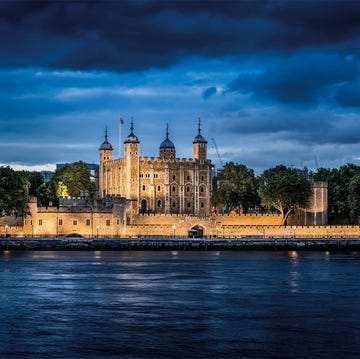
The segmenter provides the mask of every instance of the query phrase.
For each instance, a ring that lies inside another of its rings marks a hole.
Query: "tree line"
[[[46,182],[40,172],[34,171],[16,171],[8,167],[0,167],[0,216],[7,215],[12,215],[24,217],[27,213],[27,205],[31,197],[37,197],[39,205],[46,206],[52,205],[57,206],[59,203],[59,198],[63,196],[80,197],[80,190],[88,190],[91,196],[96,191],[95,183],[91,181],[91,174],[85,162],[79,161],[74,163],[64,165],[60,168],[56,170],[50,181]]]
[[[223,168],[213,179],[213,191],[211,201],[212,205],[221,213],[261,211],[270,210],[278,212],[285,224],[289,215],[298,207],[303,208],[307,206],[311,192],[311,181],[328,181],[328,215],[330,223],[343,224],[359,224],[360,210],[360,166],[353,164],[347,164],[337,168],[320,168],[312,173],[305,169],[301,169],[280,165],[267,169],[260,175],[256,176],[253,170],[242,164],[228,162]],[[88,190],[91,195],[95,193],[95,185],[91,178],[90,171],[85,162],[79,161],[74,163],[67,164],[56,170],[51,180],[45,182],[40,172],[16,171],[8,167],[0,167],[0,215],[13,214],[17,216],[25,216],[27,209],[27,204],[31,196],[36,196],[40,206],[58,205],[60,196],[80,197],[80,190]]]
[[[255,176],[254,171],[241,164],[231,162],[226,164],[221,172],[213,178],[213,190],[212,203],[216,208],[220,208],[224,214],[234,211],[247,213],[249,210],[262,211],[269,209],[276,210],[281,216],[285,224],[289,215],[298,207],[303,208],[307,206],[311,192],[311,181],[326,181],[328,185],[328,213],[329,223],[336,224],[360,224],[360,166],[353,164],[347,164],[337,168],[320,168],[312,173],[305,168],[301,169],[280,165],[266,170],[259,176]]]

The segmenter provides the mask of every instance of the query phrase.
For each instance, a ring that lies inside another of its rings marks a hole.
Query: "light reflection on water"
[[[360,259],[359,253],[341,254],[318,252],[173,252],[137,252],[85,251],[73,252],[5,251],[0,254],[0,314],[2,321],[0,328],[0,357],[39,358],[96,358],[100,357],[153,358],[169,357],[192,358],[224,357],[228,358],[257,357],[290,358],[303,357],[356,357],[360,346],[360,290],[358,278]]]

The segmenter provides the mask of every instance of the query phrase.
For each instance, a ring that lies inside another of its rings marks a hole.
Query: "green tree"
[[[353,177],[360,173],[360,167],[354,164],[348,164],[342,166],[338,169],[335,168],[327,171],[327,177],[324,170],[322,179],[328,181],[328,199],[329,217],[332,222],[339,223],[345,221],[349,223],[353,223],[353,219],[351,206],[350,189],[350,182],[352,181]]]
[[[26,214],[27,204],[29,200],[29,188],[30,184],[20,173],[13,170],[9,167],[0,167],[0,216],[5,215],[9,215],[13,214],[16,216],[23,216]]]
[[[57,205],[60,196],[80,197],[80,190],[88,190],[90,194],[93,194],[95,190],[95,185],[91,180],[91,174],[85,162],[79,161],[71,164],[65,164],[60,168],[56,170],[52,178],[49,182],[44,184],[39,188],[38,195],[39,202],[44,205],[49,205],[50,201],[55,205]]]
[[[359,223],[360,211],[360,172],[352,177],[349,183],[349,193],[348,200],[350,211],[350,217],[351,223],[357,224]]]
[[[51,201],[52,206],[53,205],[58,205],[58,198],[56,195],[56,186],[55,182],[51,181],[49,181],[44,183],[38,188],[37,195],[38,201],[41,205],[45,206],[49,206]]]
[[[40,186],[44,183],[44,179],[40,172],[34,171],[20,171],[20,173],[29,183],[30,184],[29,189],[29,195],[32,196],[37,196],[37,192]]]
[[[79,161],[74,163],[68,164],[64,164],[62,167],[55,171],[52,181],[56,183],[62,182],[67,188],[68,195],[72,197],[80,197],[80,190],[87,190],[92,194],[95,190],[95,184],[91,181],[90,176],[90,171],[85,162]]]
[[[216,206],[222,205],[227,213],[229,213],[234,209],[240,210],[240,206],[245,214],[251,206],[255,206],[258,202],[255,177],[253,169],[249,169],[244,165],[231,162],[225,165],[221,173],[217,177],[214,183],[213,189],[212,204]]]
[[[285,224],[290,213],[297,207],[303,208],[307,206],[309,197],[311,193],[311,187],[310,183],[305,176],[300,173],[300,171],[294,168],[289,168],[283,165],[278,165],[278,166],[265,170],[259,179],[259,191],[261,202],[264,207],[277,209],[279,211],[282,218],[283,224]]]

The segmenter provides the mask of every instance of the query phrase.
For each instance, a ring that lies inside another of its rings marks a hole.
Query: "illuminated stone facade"
[[[198,216],[208,216],[211,212],[210,200],[212,189],[212,167],[211,162],[207,157],[207,142],[201,134],[200,120],[199,119],[198,132],[193,142],[193,158],[185,159],[176,158],[176,150],[174,144],[170,141],[167,127],[165,140],[160,145],[158,157],[140,157],[140,141],[134,133],[133,123],[131,123],[131,131],[124,141],[124,158],[113,159],[113,147],[108,141],[106,132],[104,142],[100,145],[99,188],[99,197],[114,196],[125,197],[131,204],[133,214],[142,213],[169,214],[182,214]]]

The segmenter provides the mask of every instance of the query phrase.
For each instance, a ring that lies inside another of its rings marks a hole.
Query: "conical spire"
[[[161,143],[160,148],[175,148],[174,144],[169,139],[169,133],[168,124],[167,122],[166,131],[166,136],[165,140]]]
[[[199,116],[198,121],[198,134],[195,138],[193,142],[194,143],[207,143],[207,142],[201,134],[201,120]]]
[[[113,150],[113,149],[112,145],[108,142],[108,131],[106,126],[105,129],[104,141],[101,145],[99,149],[100,150]]]
[[[131,117],[131,122],[130,133],[126,138],[124,142],[125,143],[138,143],[140,142],[137,137],[134,133],[133,117]]]

